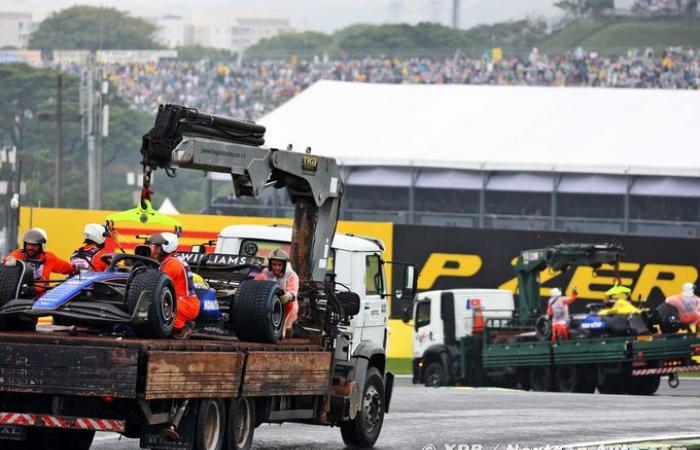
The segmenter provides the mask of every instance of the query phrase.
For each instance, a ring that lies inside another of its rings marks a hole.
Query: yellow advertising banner
[[[73,251],[79,247],[83,240],[83,226],[88,223],[104,223],[107,216],[116,211],[41,208],[29,208],[23,207],[20,212],[20,236],[30,228],[35,227],[43,228],[48,234],[47,250],[64,259],[68,259]],[[226,226],[240,224],[258,224],[262,225],[283,224],[291,225],[291,219],[183,214],[175,216],[183,225],[181,243],[184,247],[216,239],[220,230]],[[338,225],[338,232],[378,238],[384,242],[386,249],[383,257],[390,262],[393,256],[393,223],[358,222],[342,221]],[[411,329],[399,321],[392,320],[390,332],[391,340],[389,346],[389,357],[406,358],[411,356]],[[143,242],[137,236],[151,234],[156,231],[173,231],[162,225],[145,225],[134,223],[116,223],[116,229],[119,233],[120,241],[126,250],[131,249],[135,244]],[[391,270],[386,269],[389,292],[391,292]]]

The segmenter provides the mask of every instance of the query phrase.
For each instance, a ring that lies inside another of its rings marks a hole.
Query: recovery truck
[[[265,148],[261,139],[264,128],[174,105],[160,107],[154,128],[145,135],[141,151],[144,165],[144,195],[148,197],[152,171],[160,167],[173,177],[177,168],[231,173],[236,194],[259,197],[265,187],[286,188],[295,209],[293,227],[274,237],[253,229],[221,234],[217,248],[225,265],[229,254],[273,242],[291,247],[291,261],[300,278],[298,323],[306,337],[279,340],[273,343],[243,341],[227,334],[199,333],[189,340],[143,339],[114,334],[96,335],[79,330],[36,332],[0,332],[0,449],[83,450],[91,447],[95,431],[109,431],[140,440],[141,448],[214,450],[250,448],[255,427],[263,423],[293,422],[339,427],[345,444],[354,447],[372,447],[377,440],[392,397],[393,375],[386,371],[386,297],[381,242],[335,234],[339,202],[344,189],[335,160],[314,155]],[[265,307],[272,292],[266,282],[261,282],[259,289],[246,289],[248,298],[233,298],[249,306],[249,316],[263,324],[277,315]],[[404,297],[411,298],[415,291],[415,267],[406,264]],[[361,290],[362,296],[350,292],[347,287]]]
[[[436,291],[419,295],[412,308],[405,310],[404,323],[413,319],[414,332],[413,351],[413,382],[430,386],[461,384],[476,386],[483,385],[497,385],[542,391],[593,393],[597,388],[600,393],[651,395],[658,389],[661,376],[669,375],[669,385],[677,386],[677,373],[700,370],[694,359],[700,355],[700,336],[692,333],[663,333],[649,323],[651,317],[618,317],[626,323],[624,333],[610,334],[602,333],[572,332],[572,340],[549,340],[543,304],[540,297],[540,273],[544,270],[564,271],[581,266],[590,266],[597,269],[606,264],[616,268],[623,256],[623,247],[613,244],[560,244],[548,248],[522,251],[515,266],[519,287],[518,303],[510,308],[502,309],[508,302],[507,298],[497,303],[501,309],[489,309],[491,302],[480,299],[503,295],[501,290],[466,290],[468,295],[460,295],[460,290]],[[485,324],[483,331],[474,326],[476,315],[483,315]],[[601,322],[587,322],[588,317],[571,317],[592,326]],[[475,299],[481,300],[481,308],[474,308]]]

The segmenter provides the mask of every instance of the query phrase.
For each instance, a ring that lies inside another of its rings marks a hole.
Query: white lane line
[[[565,445],[564,447],[593,447],[609,445],[642,442],[687,439],[696,439],[700,438],[700,434],[694,433],[696,434],[676,434],[656,435],[641,437],[616,439],[601,441],[578,443]]]

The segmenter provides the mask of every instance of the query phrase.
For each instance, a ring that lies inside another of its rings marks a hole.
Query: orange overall
[[[10,256],[18,260],[25,261],[34,272],[35,287],[38,297],[44,294],[46,285],[43,281],[48,281],[52,273],[67,275],[74,273],[74,268],[72,264],[59,258],[54,253],[41,251],[38,256],[30,259],[23,249],[17,249],[2,260],[3,264]]]
[[[199,314],[200,310],[200,303],[198,298],[195,293],[190,269],[186,262],[173,255],[168,255],[161,263],[161,271],[169,276],[173,282],[177,299],[176,314],[173,327],[174,330],[182,329],[187,323],[195,320]]]

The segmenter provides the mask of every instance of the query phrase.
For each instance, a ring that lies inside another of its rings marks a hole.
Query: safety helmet
[[[605,296],[613,299],[617,299],[629,297],[631,293],[630,288],[618,284],[614,286],[605,292]]]
[[[682,289],[683,289],[683,293],[690,295],[694,295],[694,292],[696,287],[693,283],[687,282],[688,283],[684,283]]]
[[[38,228],[32,228],[26,232],[23,238],[23,242],[31,244],[37,244],[41,245],[42,250],[47,241],[47,235],[44,229]]]
[[[169,254],[174,253],[177,249],[179,244],[179,240],[176,234],[168,232],[161,232],[163,233],[158,233],[150,237],[149,243],[153,245],[160,245],[164,253]]]
[[[553,297],[558,297],[562,295],[562,291],[558,288],[556,287],[550,290],[550,296]]]
[[[90,223],[85,225],[83,234],[85,239],[93,242],[98,245],[102,245],[105,241],[107,235],[107,231],[104,225],[96,223]]]
[[[268,268],[272,271],[272,266],[271,262],[274,260],[281,261],[283,262],[283,270],[286,270],[286,265],[289,260],[289,256],[282,248],[278,248],[271,251],[268,255]]]

